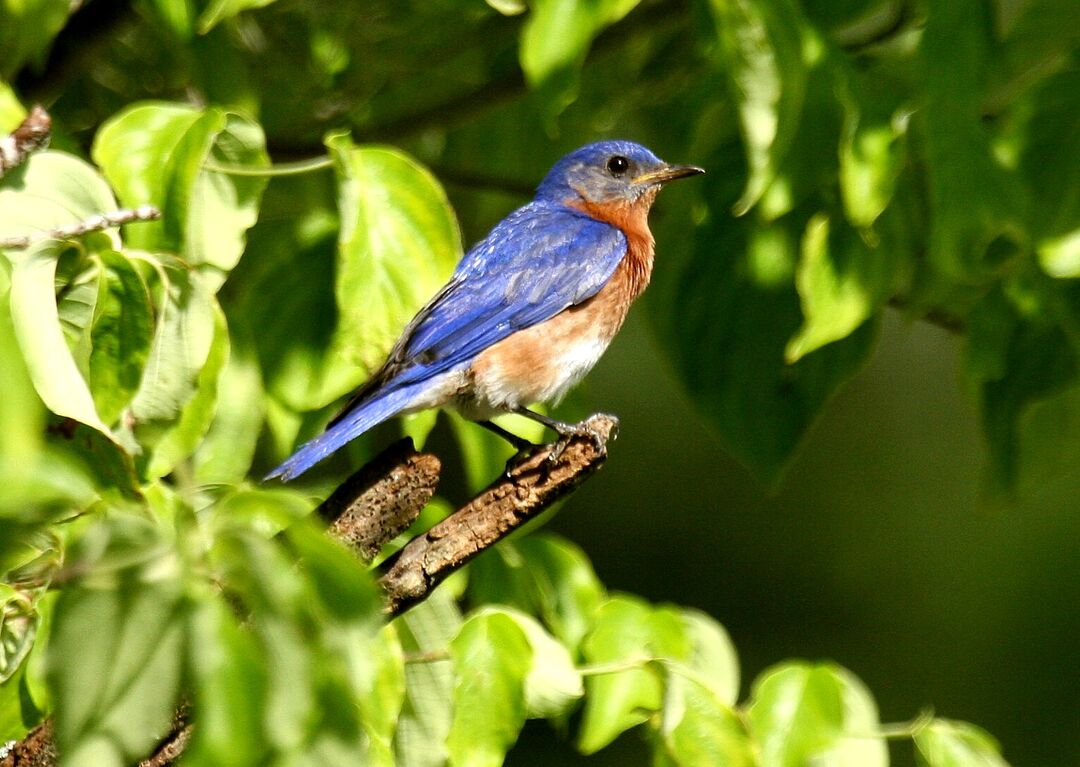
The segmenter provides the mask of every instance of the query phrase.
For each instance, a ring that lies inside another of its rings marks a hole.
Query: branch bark
[[[396,616],[425,599],[447,576],[570,493],[602,466],[606,459],[606,445],[617,436],[618,420],[612,416],[599,414],[585,421],[598,436],[575,436],[556,460],[549,460],[555,445],[545,445],[517,464],[461,508],[423,534],[416,537],[386,563],[380,583],[386,594],[388,616]],[[385,545],[413,523],[437,489],[442,464],[434,454],[418,453],[408,438],[392,445],[350,477],[316,509],[328,525],[328,533],[353,548],[358,556],[370,562]],[[0,748],[0,767],[54,767],[58,762],[51,718],[34,728],[24,739]],[[139,767],[166,767],[178,761],[193,731],[186,705],[180,706],[169,731],[151,756],[139,763]]]
[[[587,421],[598,434],[598,442],[587,436],[574,437],[556,461],[549,461],[553,446],[547,446],[513,467],[508,475],[493,483],[466,505],[424,534],[413,539],[389,561],[380,582],[387,595],[388,613],[395,616],[426,598],[440,582],[475,556],[541,513],[557,500],[571,492],[601,467],[606,458],[606,443],[617,435],[618,421],[612,416],[598,414]]]

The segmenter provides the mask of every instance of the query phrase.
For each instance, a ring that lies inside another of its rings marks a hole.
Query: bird
[[[485,237],[466,252],[449,279],[407,325],[382,366],[354,394],[322,434],[304,444],[265,477],[289,482],[363,433],[394,416],[447,406],[504,438],[521,453],[537,447],[489,420],[497,415],[515,413],[539,422],[559,435],[551,456],[557,457],[573,437],[587,434],[602,448],[602,438],[583,424],[564,423],[529,409],[534,403],[556,403],[592,369],[621,327],[630,307],[649,284],[654,259],[654,240],[647,217],[660,189],[671,181],[705,173],[701,167],[666,163],[641,144],[623,140],[607,140],[585,145],[559,159],[541,181],[532,200],[506,216]]]

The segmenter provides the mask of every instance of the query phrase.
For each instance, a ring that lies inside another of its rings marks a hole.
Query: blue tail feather
[[[406,409],[417,393],[411,386],[377,393],[372,397],[356,404],[351,412],[344,415],[322,434],[304,444],[287,459],[264,477],[264,481],[274,478],[289,481],[299,476],[366,431]]]

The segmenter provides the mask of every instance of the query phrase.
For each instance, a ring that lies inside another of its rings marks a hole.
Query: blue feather
[[[382,390],[363,400],[338,419],[325,432],[304,444],[285,461],[265,476],[263,481],[276,478],[286,482],[299,476],[361,434],[397,414],[408,407],[410,402],[417,394],[416,387],[405,387],[388,390]]]

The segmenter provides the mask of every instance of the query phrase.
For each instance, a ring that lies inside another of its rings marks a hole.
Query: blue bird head
[[[583,146],[560,159],[552,168],[537,189],[537,198],[554,202],[580,201],[593,204],[634,203],[646,195],[650,202],[660,187],[669,181],[705,172],[699,167],[687,165],[674,165],[664,162],[644,146],[630,141],[608,140]]]

